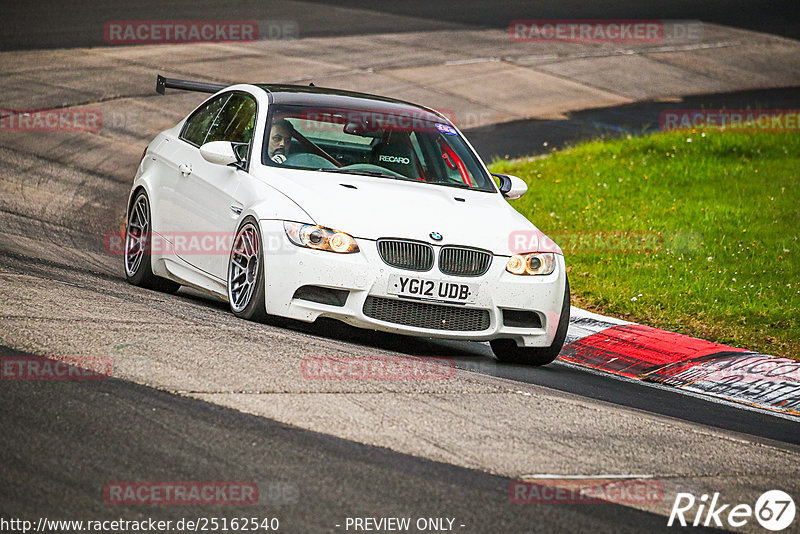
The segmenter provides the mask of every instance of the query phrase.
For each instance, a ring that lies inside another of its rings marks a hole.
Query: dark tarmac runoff
[[[551,532],[566,528],[573,532],[667,532],[665,517],[615,504],[515,504],[508,499],[511,479],[397,453],[305,430],[110,377],[103,381],[71,382],[3,382],[0,391],[3,431],[0,435],[0,517],[30,520],[35,525],[41,516],[51,520],[171,520],[207,518],[238,518],[279,519],[279,532],[345,532],[347,518],[408,517],[413,522],[439,518],[452,524],[452,531],[468,533],[509,532]],[[258,504],[223,506],[116,505],[107,503],[103,488],[108,484],[132,481],[188,481],[255,483],[259,490]],[[5,356],[24,356],[20,351],[3,348]]]
[[[673,100],[667,102],[647,101],[613,107],[587,110],[569,113],[565,120],[523,120],[466,130],[465,133],[474,147],[487,164],[497,158],[512,158],[539,155],[563,149],[581,141],[602,138],[617,138],[629,135],[635,136],[660,131],[660,112],[678,107],[686,109],[800,109],[800,87],[789,88],[765,89],[684,97],[677,103]]]

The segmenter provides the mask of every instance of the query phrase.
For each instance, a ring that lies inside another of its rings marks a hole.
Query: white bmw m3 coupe
[[[569,319],[569,287],[562,251],[506,201],[521,196],[528,188],[520,178],[491,174],[461,132],[443,115],[431,109],[384,97],[308,86],[238,84],[230,87],[158,77],[157,92],[172,88],[213,93],[177,125],[157,135],[147,147],[135,176],[128,203],[124,258],[127,281],[142,287],[174,293],[182,284],[223,297],[238,317],[262,321],[274,315],[310,322],[324,316],[364,328],[414,336],[487,341],[500,361],[540,365],[554,361],[564,343]]]

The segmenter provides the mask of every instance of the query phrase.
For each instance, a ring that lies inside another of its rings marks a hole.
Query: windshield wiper
[[[451,187],[455,187],[465,189],[473,189],[472,187],[462,182],[452,182],[448,181],[446,182],[438,182],[439,185],[443,185]]]
[[[344,174],[351,174],[390,178],[404,180],[414,180],[401,175],[397,175],[385,173],[378,171],[367,170],[332,168],[320,168],[316,171]]]

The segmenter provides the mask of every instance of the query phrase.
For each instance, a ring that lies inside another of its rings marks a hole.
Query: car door
[[[256,99],[245,92],[230,92],[210,101],[202,113],[193,115],[186,123],[177,147],[170,155],[177,176],[170,215],[175,253],[190,264],[220,280],[226,280],[228,256],[243,204],[237,193],[243,180],[249,180],[247,159],[250,154],[257,108]],[[245,160],[241,167],[220,165],[205,161],[198,148],[211,141],[228,141],[236,144],[237,151]]]
[[[210,128],[216,119],[221,109],[230,97],[232,93],[224,93],[208,100],[200,106],[187,118],[177,140],[167,138],[157,149],[157,163],[159,164],[160,200],[158,207],[158,230],[170,245],[164,247],[167,252],[174,250],[175,241],[177,237],[185,234],[187,227],[187,221],[191,214],[191,210],[183,198],[178,198],[177,190],[190,176],[191,164],[188,160],[194,157],[188,153],[203,144]]]

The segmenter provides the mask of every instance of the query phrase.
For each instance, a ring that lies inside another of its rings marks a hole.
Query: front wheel
[[[267,318],[265,303],[263,248],[261,244],[261,235],[257,221],[251,217],[247,217],[237,231],[229,260],[228,277],[228,297],[232,312],[238,317],[255,321],[264,322]]]
[[[124,261],[127,281],[134,285],[163,292],[174,293],[181,287],[179,283],[153,275],[151,261],[151,247],[152,241],[151,214],[148,197],[144,191],[140,191],[135,198],[127,217],[125,240]]]
[[[565,283],[564,299],[556,333],[552,344],[547,347],[519,347],[513,339],[497,339],[489,342],[496,357],[502,362],[524,364],[538,366],[546,365],[554,361],[558,356],[566,338],[570,315],[570,291],[568,278]]]

